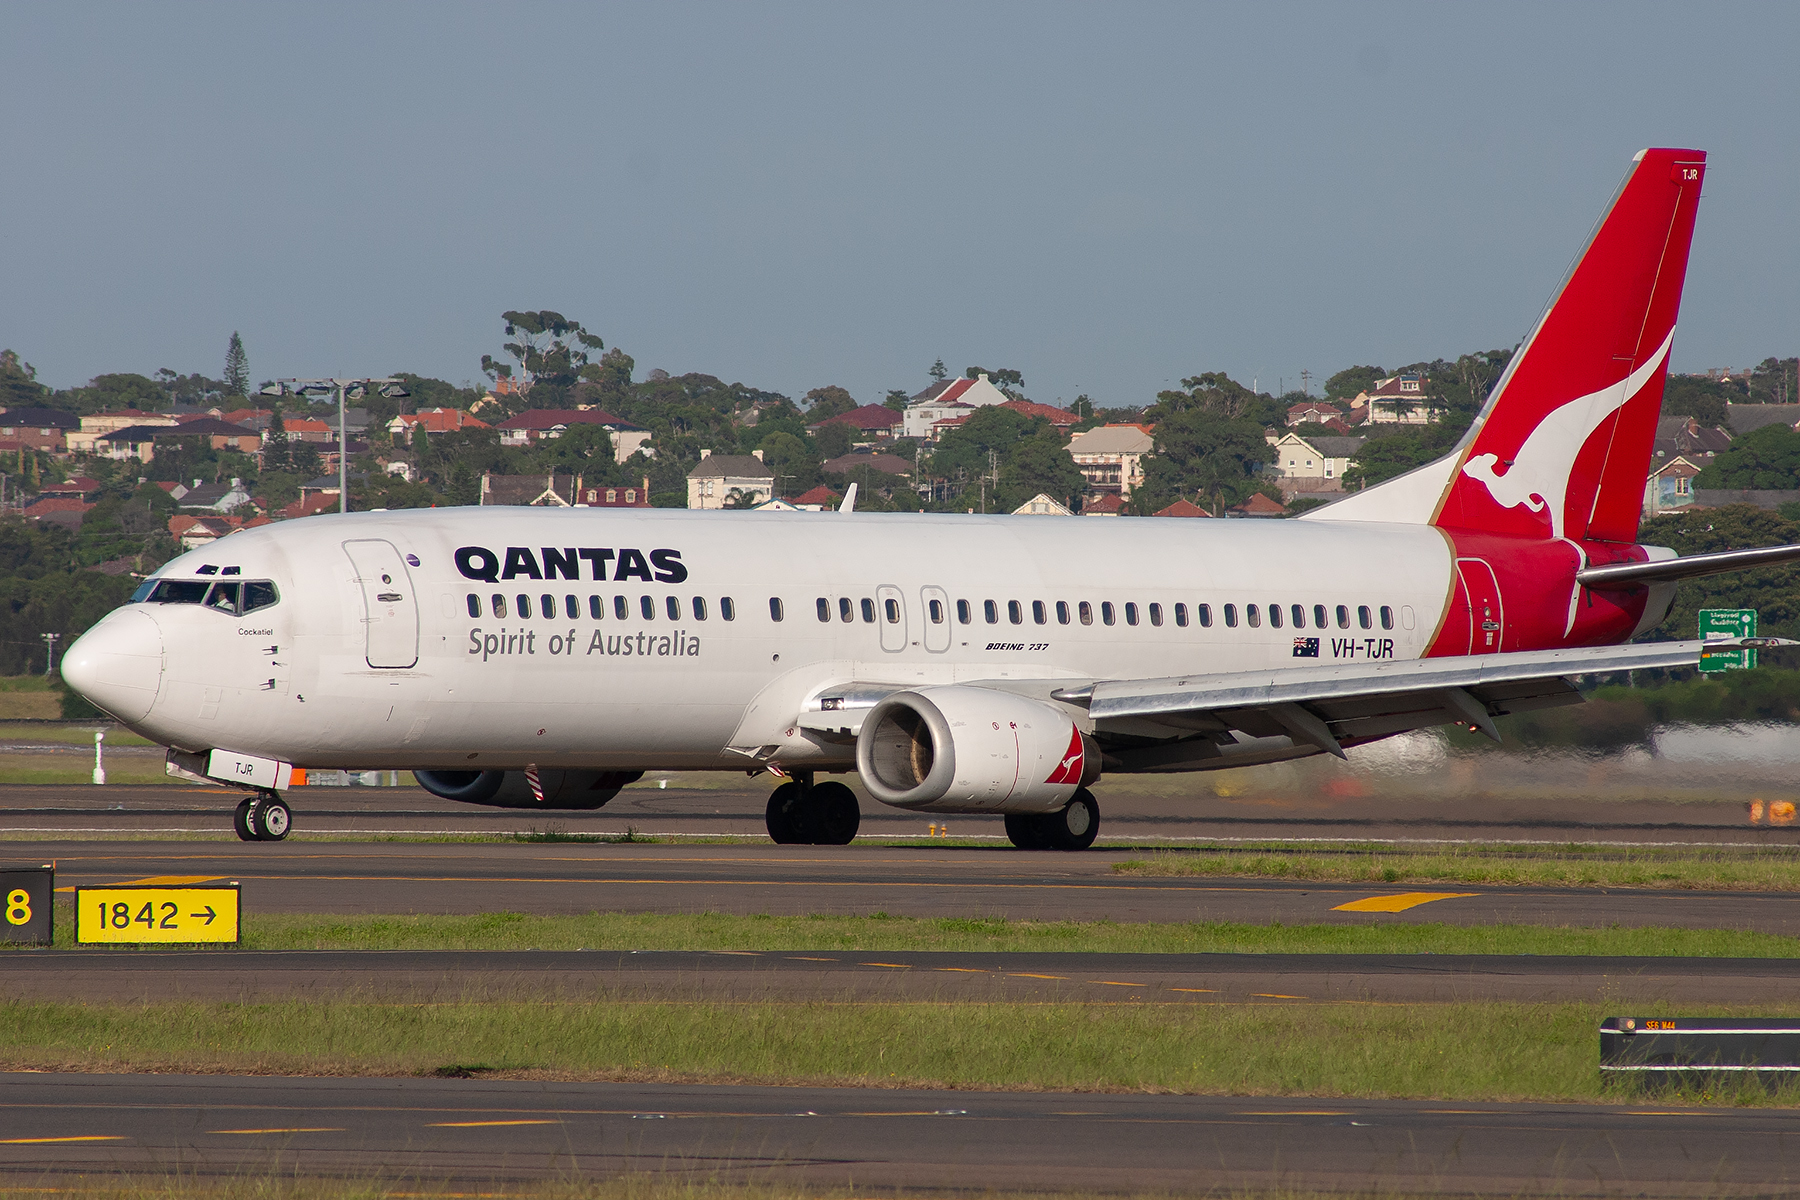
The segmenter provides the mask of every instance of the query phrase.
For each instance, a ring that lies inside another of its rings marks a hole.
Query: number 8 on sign
[[[30,923],[32,919],[29,894],[20,888],[8,892],[6,899],[6,919],[8,924],[18,926]]]

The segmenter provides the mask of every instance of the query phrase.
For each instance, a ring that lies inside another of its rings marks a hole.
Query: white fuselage
[[[1430,526],[1286,521],[458,508],[313,517],[235,534],[170,562],[155,579],[272,581],[280,601],[240,616],[191,603],[134,603],[110,615],[83,639],[88,648],[139,656],[113,669],[138,689],[113,707],[136,732],[182,750],[230,749],[311,767],[489,769],[538,765],[626,770],[744,768],[753,756],[799,767],[845,768],[850,747],[809,736],[797,720],[819,696],[853,682],[909,686],[984,681],[1024,692],[1113,680],[1422,655],[1452,595],[1453,551]],[[546,559],[571,561],[544,579]]]

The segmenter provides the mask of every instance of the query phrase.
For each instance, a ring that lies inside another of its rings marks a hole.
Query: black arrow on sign
[[[191,913],[190,915],[196,917],[204,915],[206,924],[210,926],[213,922],[216,916],[214,909],[210,905],[201,912]]]

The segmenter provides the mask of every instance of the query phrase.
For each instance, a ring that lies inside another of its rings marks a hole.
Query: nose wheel
[[[275,792],[262,792],[243,800],[234,812],[234,828],[241,841],[280,841],[287,837],[292,825],[291,808]]]

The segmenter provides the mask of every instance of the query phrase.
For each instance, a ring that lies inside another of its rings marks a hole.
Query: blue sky
[[[1800,349],[1800,5],[1602,4],[277,4],[12,4],[0,9],[0,139],[9,166],[0,193],[0,338],[59,387],[108,371],[220,371],[229,332],[242,330],[255,377],[418,371],[473,382],[483,353],[499,353],[503,309],[558,308],[650,368],[705,372],[793,395],[836,382],[865,402],[924,385],[931,360],[1021,369],[1034,400],[1140,404],[1181,376],[1219,369],[1268,389],[1360,362],[1387,365],[1514,343],[1534,319],[1638,148],[1653,144],[1706,148],[1712,160],[1673,364],[1678,371],[1738,365]]]

